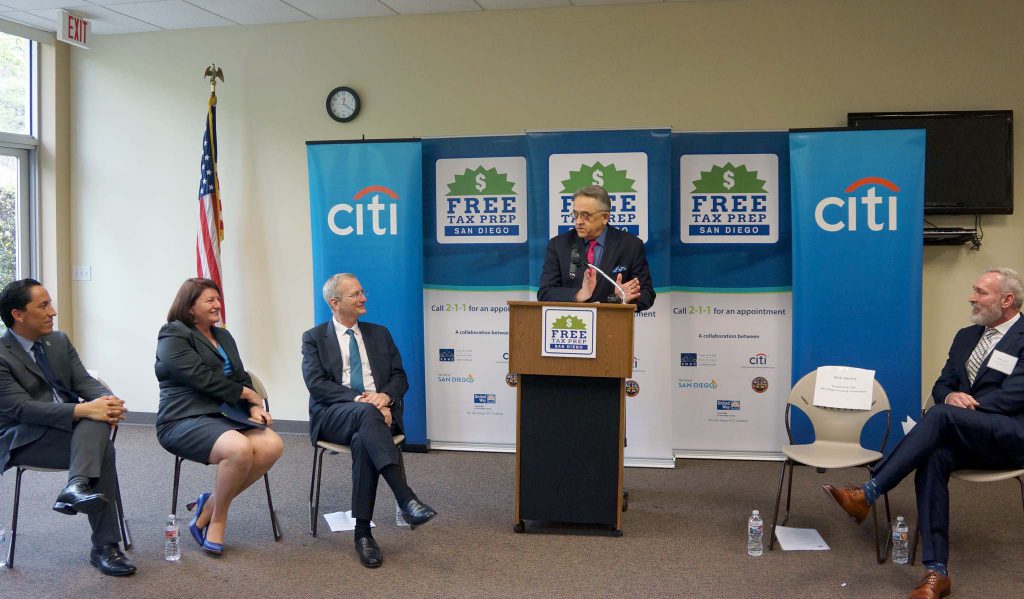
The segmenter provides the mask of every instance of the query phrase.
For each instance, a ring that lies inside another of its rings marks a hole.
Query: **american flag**
[[[220,244],[224,237],[217,169],[216,113],[216,96],[211,94],[209,102],[203,144],[199,193],[199,216],[196,251],[197,267],[197,276],[213,280],[222,290],[220,252]],[[221,319],[222,325],[226,322],[222,296]]]

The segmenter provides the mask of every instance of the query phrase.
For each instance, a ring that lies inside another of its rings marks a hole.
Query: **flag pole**
[[[204,78],[209,78],[211,92],[210,93],[203,144],[199,198],[199,223],[196,250],[197,276],[213,280],[221,289],[221,326],[226,326],[226,312],[224,305],[220,257],[220,245],[224,237],[221,209],[219,181],[217,169],[216,107],[217,101],[216,90],[217,80],[224,81],[223,70],[212,63],[204,70]]]

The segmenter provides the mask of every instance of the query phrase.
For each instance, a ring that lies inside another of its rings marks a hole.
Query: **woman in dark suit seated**
[[[196,510],[188,526],[192,536],[206,552],[217,555],[222,553],[229,507],[233,498],[261,478],[283,453],[282,439],[268,427],[272,421],[243,366],[234,340],[227,330],[215,326],[221,319],[220,289],[210,279],[194,278],[184,282],[177,293],[158,338],[155,369],[160,389],[160,400],[156,424],[159,443],[171,453],[199,463],[217,465],[214,492],[201,494],[188,508]]]

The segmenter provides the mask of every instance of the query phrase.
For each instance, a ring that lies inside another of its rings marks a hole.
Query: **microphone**
[[[570,262],[569,279],[574,281],[577,275],[576,271],[582,264],[579,247],[573,247],[570,256]]]
[[[621,299],[621,301],[615,303],[626,303],[626,295],[624,291],[621,287],[615,280],[610,277],[603,271],[594,264],[588,264],[588,267],[593,269],[597,272],[601,274],[604,278],[612,284],[621,295],[621,297],[616,295],[611,296]]]

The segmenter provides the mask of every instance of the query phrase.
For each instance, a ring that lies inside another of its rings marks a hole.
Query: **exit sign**
[[[57,33],[57,39],[66,43],[87,49],[87,38],[90,27],[90,22],[84,18],[75,15],[66,11],[58,11],[59,26]]]

